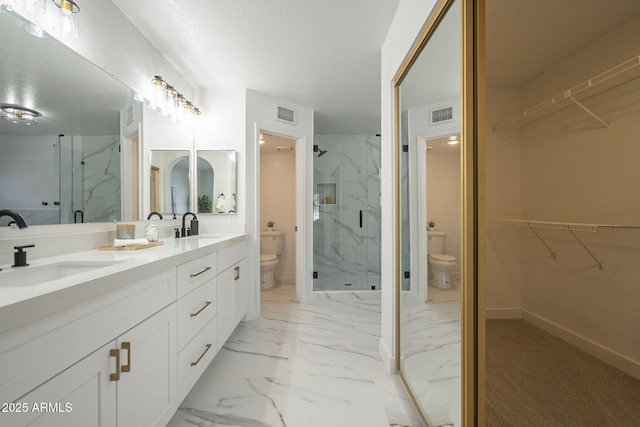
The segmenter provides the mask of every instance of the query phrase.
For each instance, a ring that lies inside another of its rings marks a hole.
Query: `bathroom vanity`
[[[90,251],[38,260],[19,272],[0,271],[0,425],[87,426],[166,426],[181,402],[246,313],[247,307],[246,259],[247,251],[246,234],[219,237],[196,236],[178,239],[164,239],[164,245],[137,251]],[[16,287],[11,274],[22,276],[24,281]]]

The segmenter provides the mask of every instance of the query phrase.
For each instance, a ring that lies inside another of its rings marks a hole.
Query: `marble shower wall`
[[[121,199],[119,135],[103,135],[74,136],[61,139],[61,148],[60,170],[61,176],[60,203],[60,221],[73,223],[73,211],[78,210],[84,211],[84,222],[109,222],[115,220],[120,220],[121,210]],[[69,165],[73,165],[73,171],[69,170]]]
[[[315,135],[314,140],[319,149],[328,151],[320,157],[314,152],[314,194],[319,194],[314,199],[314,271],[318,272],[318,278],[314,280],[314,290],[370,290],[373,285],[380,290],[380,138],[372,135]],[[362,209],[362,227],[360,227],[360,213]]]

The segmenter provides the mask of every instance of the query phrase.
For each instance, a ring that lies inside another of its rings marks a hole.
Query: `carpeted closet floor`
[[[487,373],[486,384],[486,425],[490,427],[513,426],[574,426],[578,427],[605,426],[625,427],[640,426],[640,381],[627,374],[604,363],[594,357],[522,320],[488,320],[486,342]]]

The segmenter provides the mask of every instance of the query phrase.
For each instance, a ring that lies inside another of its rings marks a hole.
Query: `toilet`
[[[445,254],[445,248],[446,232],[442,231],[427,231],[428,241],[428,245],[429,281],[429,285],[442,289],[451,289],[452,285],[450,277],[450,273],[456,265],[456,257]]]
[[[261,287],[263,289],[271,289],[275,284],[275,270],[279,261],[278,256],[282,254],[283,249],[284,235],[284,231],[261,231],[260,244],[260,265]]]

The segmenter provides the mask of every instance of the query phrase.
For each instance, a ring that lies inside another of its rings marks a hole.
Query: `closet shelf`
[[[558,222],[533,220],[515,219],[493,219],[488,222],[495,224],[528,227],[538,239],[543,244],[554,260],[557,258],[556,254],[541,236],[536,232],[536,228],[556,229],[567,230],[590,256],[597,264],[600,271],[605,271],[605,268],[599,260],[589,249],[575,233],[575,231],[596,233],[599,228],[613,228],[640,229],[640,226],[634,225],[602,224],[590,224],[580,223]]]
[[[640,225],[605,224],[572,223],[568,222],[560,222],[524,219],[492,219],[488,221],[493,224],[532,227],[537,228],[560,229],[588,232],[597,232],[599,228],[621,228],[640,229]]]
[[[583,101],[606,91],[622,85],[640,77],[640,56],[636,56],[592,78],[558,94],[503,121],[498,127],[520,127],[559,111],[573,105],[577,105],[600,122],[606,127],[609,127],[607,123],[582,104]]]

